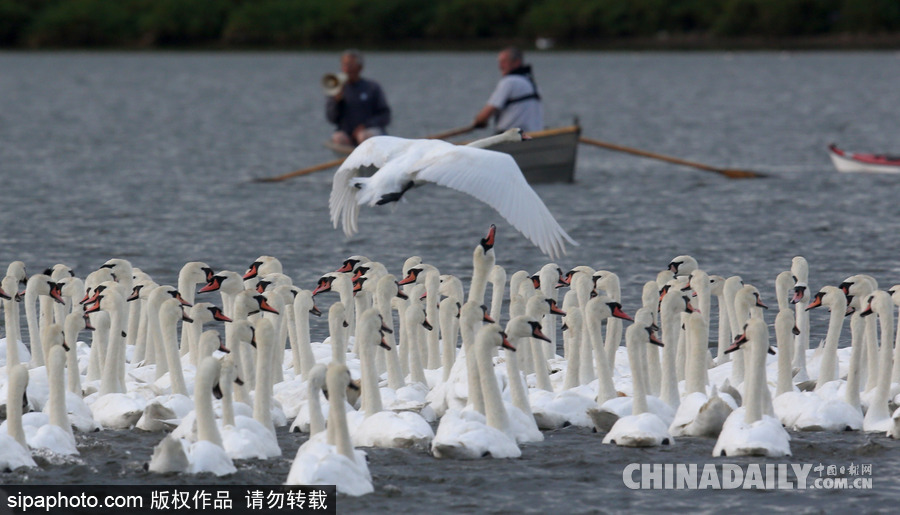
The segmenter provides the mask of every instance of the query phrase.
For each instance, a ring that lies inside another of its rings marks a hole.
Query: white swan
[[[141,416],[147,400],[128,395],[125,390],[125,386],[119,375],[119,368],[124,369],[125,354],[124,341],[121,335],[122,329],[121,313],[124,309],[124,298],[114,289],[107,289],[86,312],[102,310],[108,312],[111,320],[109,346],[102,374],[100,389],[96,395],[87,397],[85,401],[89,403],[95,421],[105,428],[120,429],[130,429]]]
[[[17,364],[11,368],[8,375],[7,406],[7,433],[0,433],[0,470],[15,470],[22,467],[37,467],[28,449],[24,432],[21,421],[22,412],[27,403],[25,393],[28,380],[28,368],[23,364]]]
[[[380,316],[373,307],[362,313],[359,326],[360,335],[361,385],[362,395],[361,410],[366,414],[361,423],[351,429],[351,438],[355,446],[374,447],[427,448],[435,434],[427,422],[420,414],[408,411],[396,412],[383,410],[374,356],[380,345],[390,350],[381,333],[384,327]]]
[[[289,429],[290,432],[309,432],[311,437],[325,429],[325,417],[327,413],[328,404],[322,404],[320,396],[325,387],[327,367],[323,364],[316,364],[310,370],[307,375],[306,385],[308,390],[306,402],[301,405],[297,415]]]
[[[673,444],[674,440],[668,432],[667,423],[648,409],[645,390],[647,382],[643,375],[645,371],[644,363],[646,355],[641,346],[649,343],[662,345],[653,332],[652,316],[649,310],[642,308],[635,314],[634,322],[626,331],[625,337],[627,350],[632,371],[634,393],[632,415],[620,417],[603,439],[602,443],[631,447],[647,447]]]
[[[707,395],[707,364],[708,328],[701,312],[694,312],[689,315],[686,323],[687,343],[685,394],[682,398],[674,418],[669,427],[669,432],[675,436],[718,436],[725,421],[736,405],[733,400],[730,402],[717,393],[715,385]]]
[[[31,433],[26,427],[26,437],[31,448],[38,449],[46,449],[55,454],[70,455],[79,455],[66,409],[65,380],[66,349],[64,345],[62,328],[57,324],[51,324],[44,328],[42,338],[47,345],[47,370],[49,385],[49,396],[45,411],[48,416],[47,421]]]
[[[220,379],[219,383],[222,396],[221,403],[222,418],[217,421],[222,438],[223,447],[231,459],[265,459],[281,456],[282,453],[274,434],[258,421],[250,417],[242,415],[236,415],[233,404],[233,385],[240,382],[236,374],[233,352],[221,359]]]
[[[768,329],[762,318],[751,318],[746,322],[744,332],[733,345],[734,350],[746,344],[750,353],[747,362],[744,405],[731,413],[722,428],[713,451],[712,456],[759,456],[778,457],[791,455],[789,434],[785,430],[778,419],[767,414],[771,410],[771,406],[767,406],[768,396],[765,373],[765,362],[768,349]]]
[[[504,406],[491,363],[491,349],[503,346],[510,349],[511,345],[498,325],[492,323],[484,326],[478,332],[474,346],[479,355],[478,362],[481,388],[483,392],[486,414],[482,414],[468,406],[464,410],[450,409],[442,417],[431,446],[432,454],[438,458],[476,459],[488,456],[496,458],[516,458],[522,455],[514,436],[507,433],[509,421],[509,416]]]
[[[809,392],[789,392],[781,394],[773,404],[777,416],[785,426],[798,431],[831,431],[860,430],[863,425],[863,416],[859,403],[858,391],[859,387],[858,372],[853,372],[854,381],[844,386],[837,376],[837,345],[847,308],[847,298],[842,290],[832,286],[824,286],[808,305],[807,310],[823,305],[829,307],[831,311],[828,328],[819,368],[819,374],[815,391]],[[837,395],[838,389],[843,386],[850,394],[855,387],[856,395],[851,397],[854,401],[855,407]],[[858,367],[858,354],[861,343],[858,338],[854,345],[857,353],[856,366]]]
[[[894,422],[889,407],[890,394],[894,331],[893,318],[893,302],[889,293],[878,289],[868,297],[865,308],[860,315],[866,317],[874,313],[878,315],[881,331],[881,348],[879,358],[879,370],[873,370],[868,373],[878,375],[878,381],[863,420],[863,430],[867,432],[887,432],[893,430]]]
[[[311,438],[298,449],[285,483],[289,485],[336,485],[337,491],[350,496],[359,496],[372,493],[374,489],[366,461],[365,453],[354,449],[351,442],[344,407],[346,403],[345,391],[350,383],[350,373],[345,364],[333,363],[328,366],[326,381],[329,392],[329,408],[328,430],[320,433]]]
[[[525,179],[514,159],[507,154],[470,146],[459,146],[440,140],[412,140],[390,136],[377,136],[367,140],[354,149],[335,174],[329,202],[331,219],[336,229],[340,223],[346,235],[353,235],[358,229],[357,221],[361,204],[375,206],[397,201],[413,186],[424,183],[433,183],[469,194],[493,207],[517,229],[544,252],[553,258],[565,253],[565,242],[578,245],[560,226],[547,208]],[[374,166],[380,169],[370,177],[360,177],[360,170],[367,166]],[[509,132],[510,140],[521,139],[521,135]]]
[[[197,372],[194,396],[196,411],[198,440],[194,443],[168,435],[155,448],[148,466],[148,471],[160,473],[178,471],[192,474],[210,472],[218,476],[228,475],[236,472],[233,462],[222,446],[222,439],[216,424],[212,401],[213,389],[218,386],[220,371],[220,362],[215,358],[210,356],[203,359]]]
[[[809,380],[806,359],[806,354],[809,348],[809,314],[806,309],[809,303],[808,284],[808,262],[803,256],[796,256],[792,258],[791,271],[792,276],[795,280],[794,292],[790,302],[795,305],[796,315],[796,325],[799,332],[794,339],[793,360],[793,368],[798,370],[794,377],[794,382],[801,382]]]

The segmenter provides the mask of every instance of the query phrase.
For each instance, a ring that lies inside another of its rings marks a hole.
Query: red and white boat
[[[900,173],[900,156],[894,156],[882,154],[872,154],[848,152],[840,149],[834,144],[829,144],[829,154],[835,166],[839,172],[859,172],[882,173]]]

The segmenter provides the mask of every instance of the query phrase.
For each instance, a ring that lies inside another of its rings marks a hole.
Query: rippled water
[[[63,261],[83,276],[111,257],[125,257],[163,283],[174,283],[183,262],[202,259],[215,268],[242,271],[262,253],[279,257],[296,284],[307,287],[351,253],[383,261],[395,272],[412,253],[467,281],[471,274],[471,251],[490,223],[498,224],[497,262],[508,270],[537,270],[547,259],[487,207],[464,195],[434,187],[413,192],[398,209],[363,210],[360,233],[349,240],[331,227],[326,210],[331,174],[325,171],[279,184],[253,184],[252,178],[283,173],[333,158],[321,145],[330,130],[324,120],[318,76],[336,68],[336,54],[281,53],[239,54],[0,53],[0,263],[23,259],[32,271]],[[831,141],[856,150],[898,151],[896,124],[898,57],[897,53],[786,53],[575,53],[530,55],[545,99],[548,125],[567,124],[577,115],[587,136],[718,166],[758,170],[771,175],[764,180],[732,181],[711,173],[588,147],[580,147],[576,185],[542,185],[535,189],[579,245],[559,262],[563,269],[579,264],[612,270],[621,277],[623,304],[631,312],[639,305],[641,286],[678,254],[692,254],[709,273],[743,276],[774,306],[774,278],[799,253],[810,262],[810,288],[836,283],[855,273],[871,273],[884,288],[899,283],[897,177],[836,174],[824,148]],[[837,502],[884,509],[895,505],[899,469],[893,440],[866,434],[794,434],[792,463],[874,463],[875,489],[864,493],[815,491],[634,492],[622,486],[622,469],[630,462],[711,463],[712,440],[680,439],[675,447],[642,451],[601,446],[599,435],[569,427],[546,435],[544,443],[524,445],[520,460],[439,461],[422,452],[374,449],[368,455],[377,493],[358,499],[340,499],[340,510],[418,512],[424,509],[491,512],[564,510],[576,512],[655,508],[820,511]],[[493,53],[368,54],[366,73],[382,82],[394,110],[393,134],[414,137],[468,124],[497,79]],[[141,469],[160,436],[112,431],[78,436],[83,461],[4,476],[7,482],[218,483],[217,477],[152,476]],[[283,481],[302,436],[281,434],[285,459],[242,463],[230,483],[275,483]],[[825,322],[821,313],[813,317],[813,342],[825,336]],[[322,339],[328,324],[313,321],[313,339]]]

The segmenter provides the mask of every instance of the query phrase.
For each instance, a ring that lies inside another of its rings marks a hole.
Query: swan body
[[[183,472],[191,474],[209,472],[219,476],[235,473],[237,469],[223,447],[221,435],[216,425],[212,402],[213,389],[219,382],[221,366],[216,358],[209,356],[202,359],[195,381],[195,408],[197,423],[197,441],[192,443],[185,439],[167,435],[155,449],[147,470],[154,472]]]
[[[790,437],[778,419],[768,414],[772,410],[768,403],[768,393],[765,375],[765,360],[768,347],[768,330],[764,321],[760,318],[752,318],[747,321],[743,335],[740,335],[734,346],[745,345],[750,346],[750,355],[746,361],[748,366],[745,388],[745,397],[743,406],[733,411],[723,425],[712,454],[716,456],[758,456],[779,457],[792,455],[789,443]]]
[[[348,237],[358,230],[358,218],[360,206],[365,205],[375,206],[400,200],[403,194],[417,184],[432,183],[451,188],[471,195],[494,208],[515,227],[544,252],[553,258],[565,253],[565,243],[577,244],[559,225],[533,189],[529,186],[513,158],[508,154],[470,146],[460,146],[440,140],[413,140],[390,136],[377,136],[364,141],[351,153],[334,175],[332,190],[329,201],[331,219],[336,229],[340,223]],[[360,168],[373,165],[379,169],[372,177],[360,177]]]
[[[380,346],[389,347],[383,342],[381,331],[384,327],[380,316],[375,308],[370,308],[362,313],[358,327],[360,332],[361,374],[363,395],[362,402],[366,418],[350,432],[354,445],[362,446],[389,447],[407,447],[427,448],[435,434],[427,421],[417,413],[406,411],[402,412],[384,411],[375,368],[374,354]]]
[[[0,470],[15,470],[22,467],[37,467],[28,449],[21,420],[23,407],[28,401],[24,398],[28,379],[28,372],[25,364],[17,364],[10,368],[8,375],[7,404],[7,433],[0,433]]]
[[[492,323],[484,326],[478,331],[473,351],[478,353],[479,381],[484,400],[485,415],[478,412],[470,405],[461,410],[451,408],[442,417],[431,446],[432,455],[439,458],[475,459],[487,456],[498,458],[513,458],[521,456],[521,451],[518,446],[515,432],[510,428],[510,416],[503,403],[492,367],[491,358],[491,348],[503,346],[512,347],[498,325]]]
[[[643,307],[636,313],[634,322],[626,331],[626,345],[632,370],[634,392],[633,399],[632,414],[618,419],[603,439],[603,443],[632,447],[647,447],[673,444],[674,440],[669,433],[668,424],[655,414],[649,411],[646,398],[646,387],[644,363],[645,352],[642,346],[648,343],[659,344],[652,328],[652,313]]]
[[[323,431],[312,437],[298,449],[286,481],[290,485],[305,485],[328,484],[336,485],[337,492],[357,497],[374,491],[364,452],[353,449],[347,423],[347,413],[343,410],[346,403],[346,389],[350,383],[350,373],[345,364],[332,362],[328,367],[326,375],[326,382],[329,393],[329,417],[327,431]]]

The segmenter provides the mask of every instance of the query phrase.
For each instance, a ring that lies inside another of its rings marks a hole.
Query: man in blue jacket
[[[331,139],[334,144],[355,146],[371,136],[384,134],[391,117],[391,111],[380,85],[374,81],[362,78],[363,58],[359,51],[352,49],[343,52],[341,59],[341,68],[346,77],[346,81],[343,86],[335,95],[327,97],[326,108],[326,119],[337,126]]]

